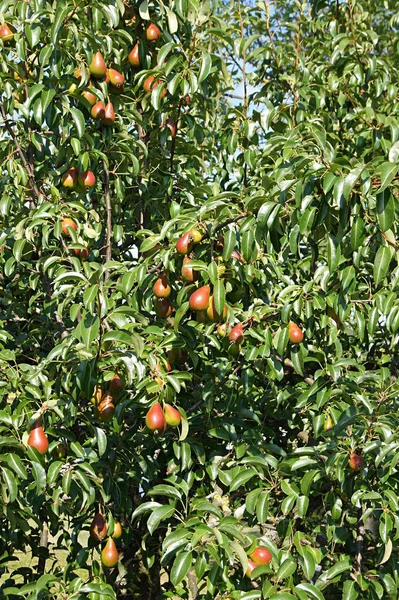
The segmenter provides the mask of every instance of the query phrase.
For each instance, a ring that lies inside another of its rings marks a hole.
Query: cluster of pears
[[[128,61],[130,65],[134,68],[140,68],[141,64],[140,51],[140,43],[138,40],[128,56]],[[151,22],[147,27],[145,33],[146,40],[150,42],[158,42],[161,36],[161,32],[157,25]],[[150,92],[156,87],[161,84],[161,81],[155,78],[155,76],[150,75],[144,80],[143,84],[143,88],[146,93]],[[166,89],[163,89],[160,95],[162,99],[167,93]]]
[[[96,178],[94,174],[90,169],[86,169],[85,171],[79,172],[76,167],[71,167],[64,174],[61,181],[62,186],[70,190],[75,190],[80,192],[84,192],[94,187],[96,183]]]
[[[41,417],[34,422],[32,427],[27,441],[27,445],[35,448],[40,454],[44,454],[47,452],[49,445],[48,439],[44,431]]]
[[[266,565],[270,563],[272,556],[269,550],[265,547],[261,546],[257,546],[253,552],[252,552],[248,561],[248,568],[246,574],[249,577],[251,577],[252,571],[257,567],[261,565]]]
[[[101,553],[101,560],[103,565],[108,568],[112,568],[116,566],[119,560],[119,554],[114,540],[119,539],[122,535],[123,530],[120,521],[114,523],[114,527],[112,536],[109,536]],[[97,543],[102,542],[105,538],[107,534],[107,524],[101,512],[97,512],[94,517],[90,527],[90,536],[93,541]]]
[[[148,411],[145,418],[145,421],[147,429],[156,436],[162,435],[166,430],[168,426],[173,427],[178,427],[181,422],[181,415],[179,411],[171,405],[166,403],[162,407],[159,402],[155,402]]]
[[[62,234],[66,237],[71,237],[71,233],[70,228],[77,232],[77,224],[72,218],[68,217],[63,217],[61,223],[61,228]],[[86,247],[82,248],[76,248],[72,249],[72,250],[76,257],[80,258],[83,261],[87,261],[89,254],[89,249]],[[67,249],[71,250],[70,248]]]
[[[115,402],[119,394],[124,388],[124,383],[120,376],[117,373],[110,382],[108,391],[104,392],[102,386],[98,384],[95,386],[91,402],[94,403],[96,416],[98,420],[104,423],[108,423],[112,421],[115,411]]]

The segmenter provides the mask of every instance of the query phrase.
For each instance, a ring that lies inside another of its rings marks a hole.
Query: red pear
[[[68,228],[70,227],[76,231],[77,229],[77,224],[72,219],[68,217],[64,217],[61,224],[62,232],[63,235],[67,237],[72,237]]]
[[[99,542],[103,540],[106,535],[107,531],[107,526],[103,516],[99,511],[94,517],[90,527],[90,536],[94,541]]]
[[[156,298],[154,302],[154,309],[157,316],[161,318],[165,318],[169,317],[172,313],[172,306],[169,299],[167,298]]]
[[[290,321],[288,325],[289,335],[289,339],[292,344],[298,344],[302,342],[304,336],[302,330],[292,321]]]
[[[98,100],[96,95],[89,91],[89,89],[92,87],[90,83],[87,87],[90,88],[87,90],[83,91],[81,95],[82,95],[91,106],[94,106]]]
[[[190,251],[192,247],[193,243],[193,239],[191,236],[190,232],[187,232],[182,235],[179,239],[176,244],[176,250],[179,254],[183,255],[187,255]]]
[[[104,102],[98,101],[93,106],[91,110],[91,115],[94,119],[102,121],[104,119],[105,115],[105,107],[103,103]]]
[[[128,60],[131,66],[135,67],[139,67],[140,65],[140,60],[139,45],[137,42],[136,44],[131,51],[128,56]]]
[[[103,124],[109,126],[113,124],[115,120],[115,114],[113,105],[111,102],[107,102],[109,103],[105,106],[105,112],[102,121]]]
[[[161,406],[158,401],[154,404],[153,404],[147,413],[145,420],[147,428],[156,435],[160,435],[164,433],[167,427],[167,423]]]
[[[155,80],[155,76],[149,76],[144,80],[143,87],[145,92],[150,92],[156,87],[162,83],[160,80]],[[166,89],[163,89],[160,95],[161,99],[162,98],[166,95],[167,91]]]
[[[83,248],[81,249],[74,249],[74,252],[77,257],[83,262],[87,260],[89,255],[89,252],[88,248]]]
[[[172,427],[178,427],[181,421],[181,416],[180,412],[171,405],[169,404],[165,404],[164,407],[164,414],[167,425],[171,426]]]
[[[258,546],[250,556],[253,562],[257,565],[263,564],[267,564],[271,561],[272,557],[271,553],[270,552],[267,548],[260,546]]]
[[[248,567],[246,573],[246,575],[250,578],[251,578],[251,574],[254,569],[258,566],[256,563],[251,560],[248,560]]]
[[[157,41],[159,40],[161,36],[161,32],[159,28],[154,23],[150,23],[146,30],[146,39],[149,41]]]
[[[170,296],[171,292],[171,288],[168,282],[167,276],[168,275],[164,274],[159,278],[158,278],[154,284],[153,288],[153,292],[156,297],[159,298],[167,298]]]
[[[124,388],[124,383],[123,381],[117,373],[112,379],[110,382],[109,387],[109,392],[114,399]]]
[[[353,471],[357,472],[361,470],[364,466],[364,461],[363,457],[355,453],[351,453],[350,455],[349,466]]]
[[[112,568],[116,566],[119,560],[119,554],[114,541],[112,537],[109,537],[105,546],[101,554],[101,559],[102,563],[105,567]]]
[[[108,73],[109,81],[110,85],[117,89],[123,88],[125,81],[124,75],[115,69],[108,69]]]
[[[33,425],[28,438],[27,444],[37,449],[40,454],[44,454],[47,452],[49,444],[47,437],[44,431],[42,425],[42,421],[40,417]]]
[[[230,332],[228,337],[230,342],[238,345],[242,342],[243,338],[243,328],[242,323],[238,323],[238,324],[234,326]]]
[[[78,172],[76,168],[77,167],[72,167],[65,173],[64,174],[62,178],[62,186],[66,188],[73,190],[76,188],[77,182]]]
[[[114,523],[114,529],[112,534],[112,538],[115,539],[119,539],[122,535],[123,532],[122,527],[120,522],[119,521]]]
[[[96,183],[96,179],[94,174],[90,169],[78,174],[78,184],[83,188],[92,188],[94,187]]]
[[[194,292],[191,295],[189,299],[189,305],[191,310],[198,311],[204,311],[208,308],[210,296],[210,288],[208,284],[199,288]]]
[[[190,262],[191,259],[189,257],[185,256],[183,260],[183,265],[181,271],[181,273],[183,281],[191,283],[197,281],[198,277],[198,272],[196,271],[191,267],[188,267],[184,265],[189,262]]]
[[[5,42],[11,41],[13,39],[14,35],[12,31],[7,23],[3,23],[5,24],[0,26],[0,39],[2,39],[4,43]]]
[[[96,78],[102,78],[106,76],[107,69],[106,64],[102,55],[99,51],[93,55],[92,60],[89,66],[89,72]]]
[[[104,423],[108,423],[112,421],[115,411],[114,400],[112,394],[105,394],[101,401],[98,405],[96,409],[96,415],[99,420]]]

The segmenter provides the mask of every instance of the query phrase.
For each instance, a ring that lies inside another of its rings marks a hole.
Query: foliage
[[[0,42],[0,191],[0,316],[1,546],[2,592],[6,598],[177,598],[380,599],[397,597],[399,523],[397,357],[399,318],[398,191],[399,121],[397,73],[399,2],[351,0],[201,2],[197,0],[140,1],[0,0],[0,19],[12,28],[14,40]],[[227,305],[227,331],[241,321],[244,335],[241,345],[231,343],[219,327],[189,310],[189,295],[201,285],[210,285],[217,314]],[[120,559],[116,569],[101,567],[101,546],[87,537],[96,512],[103,512],[109,531],[121,520]],[[145,427],[145,415],[155,401],[180,407],[181,425],[155,437]],[[91,400],[96,384],[106,391],[116,373],[125,381],[110,423],[103,422]],[[203,235],[190,254],[199,282],[181,281],[182,258],[174,248],[182,233],[195,229]],[[88,65],[96,51],[126,78],[122,92],[88,75]],[[172,316],[164,319],[154,313],[153,284],[166,271],[171,289]],[[111,127],[93,119],[82,91],[91,89],[104,104],[111,100],[117,115]],[[94,188],[68,190],[61,179],[71,167],[96,174]],[[41,416],[50,447],[44,456],[27,444],[30,427]],[[247,577],[248,557],[257,544],[268,547],[274,558]],[[290,344],[288,323],[293,320],[305,331],[302,344]],[[163,32],[159,41],[146,41],[145,29],[153,21]],[[139,39],[140,67],[131,67],[126,58]],[[363,456],[365,466],[356,472],[349,467],[350,452]],[[162,82],[146,94],[142,85],[150,74]],[[70,216],[78,226],[62,234],[62,219]],[[30,567],[17,566],[26,551],[34,556]]]

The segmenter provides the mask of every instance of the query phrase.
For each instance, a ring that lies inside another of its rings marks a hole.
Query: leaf
[[[101,456],[105,453],[107,446],[107,437],[104,431],[98,427],[95,427],[96,436],[97,440],[97,444],[99,453],[99,456]]]
[[[392,256],[391,251],[387,246],[380,246],[376,254],[374,265],[374,273],[373,273],[375,284],[377,285],[384,280],[388,272]]]
[[[381,193],[377,195],[376,204],[377,219],[380,229],[384,232],[390,229],[395,217],[395,209],[394,198],[389,189],[387,189]]]
[[[259,495],[256,505],[256,514],[258,523],[262,524],[266,522],[268,516],[269,498],[269,493],[264,491]]]
[[[55,45],[58,36],[63,22],[70,9],[68,3],[63,0],[58,0],[56,7],[56,12],[54,22],[51,29],[50,35],[50,39],[53,45]]]
[[[378,194],[382,192],[389,186],[396,174],[399,166],[390,162],[385,162],[377,168],[377,174],[381,180],[381,185],[378,190]]]
[[[83,114],[79,109],[72,107],[69,108],[70,112],[77,131],[78,138],[82,138],[85,132],[85,123]]]
[[[209,53],[207,52],[203,52],[202,55],[202,59],[200,71],[198,77],[198,82],[200,83],[207,78],[209,74],[212,67],[212,59]]]
[[[297,566],[296,562],[289,558],[286,558],[280,566],[277,572],[277,576],[278,580],[285,579],[289,577],[296,571],[297,567]]]
[[[225,299],[226,295],[225,292],[225,288],[222,280],[218,279],[214,285],[213,294],[213,298],[215,309],[218,314],[222,315],[225,304]]]
[[[153,511],[149,518],[147,522],[147,527],[151,535],[152,535],[162,521],[169,518],[174,514],[175,510],[174,506],[165,505],[167,506],[161,506]]]
[[[176,586],[184,579],[192,563],[192,552],[188,551],[182,551],[177,554],[172,567],[170,574],[170,580],[173,585]]]

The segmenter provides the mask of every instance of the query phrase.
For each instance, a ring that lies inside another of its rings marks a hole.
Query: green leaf
[[[147,527],[151,535],[153,534],[163,520],[170,518],[174,513],[176,509],[172,506],[167,505],[165,506],[161,506],[155,509],[150,516],[147,522]]]
[[[289,577],[296,571],[297,567],[297,566],[296,562],[289,558],[286,558],[280,566],[277,572],[277,576],[278,580],[285,579]]]
[[[170,574],[170,580],[173,585],[176,586],[184,579],[192,563],[192,552],[188,551],[182,551],[177,554],[172,567]]]
[[[376,254],[374,265],[374,273],[373,273],[375,284],[377,285],[383,281],[387,275],[392,256],[391,251],[387,246],[380,246]]]
[[[72,107],[71,106],[69,110],[70,112],[77,131],[78,138],[82,138],[84,136],[85,132],[85,122],[84,117],[82,113],[79,109]]]
[[[225,297],[226,297],[224,284],[222,280],[218,279],[215,284],[213,290],[213,298],[216,312],[221,315],[223,311],[225,304]]]
[[[378,190],[378,194],[382,192],[389,186],[396,174],[398,169],[397,165],[390,162],[386,162],[382,164],[377,168],[377,174],[381,181],[381,185]]]
[[[205,80],[208,76],[212,67],[212,59],[209,53],[204,51],[202,54],[202,58],[200,71],[198,77],[198,82],[200,83]]]

